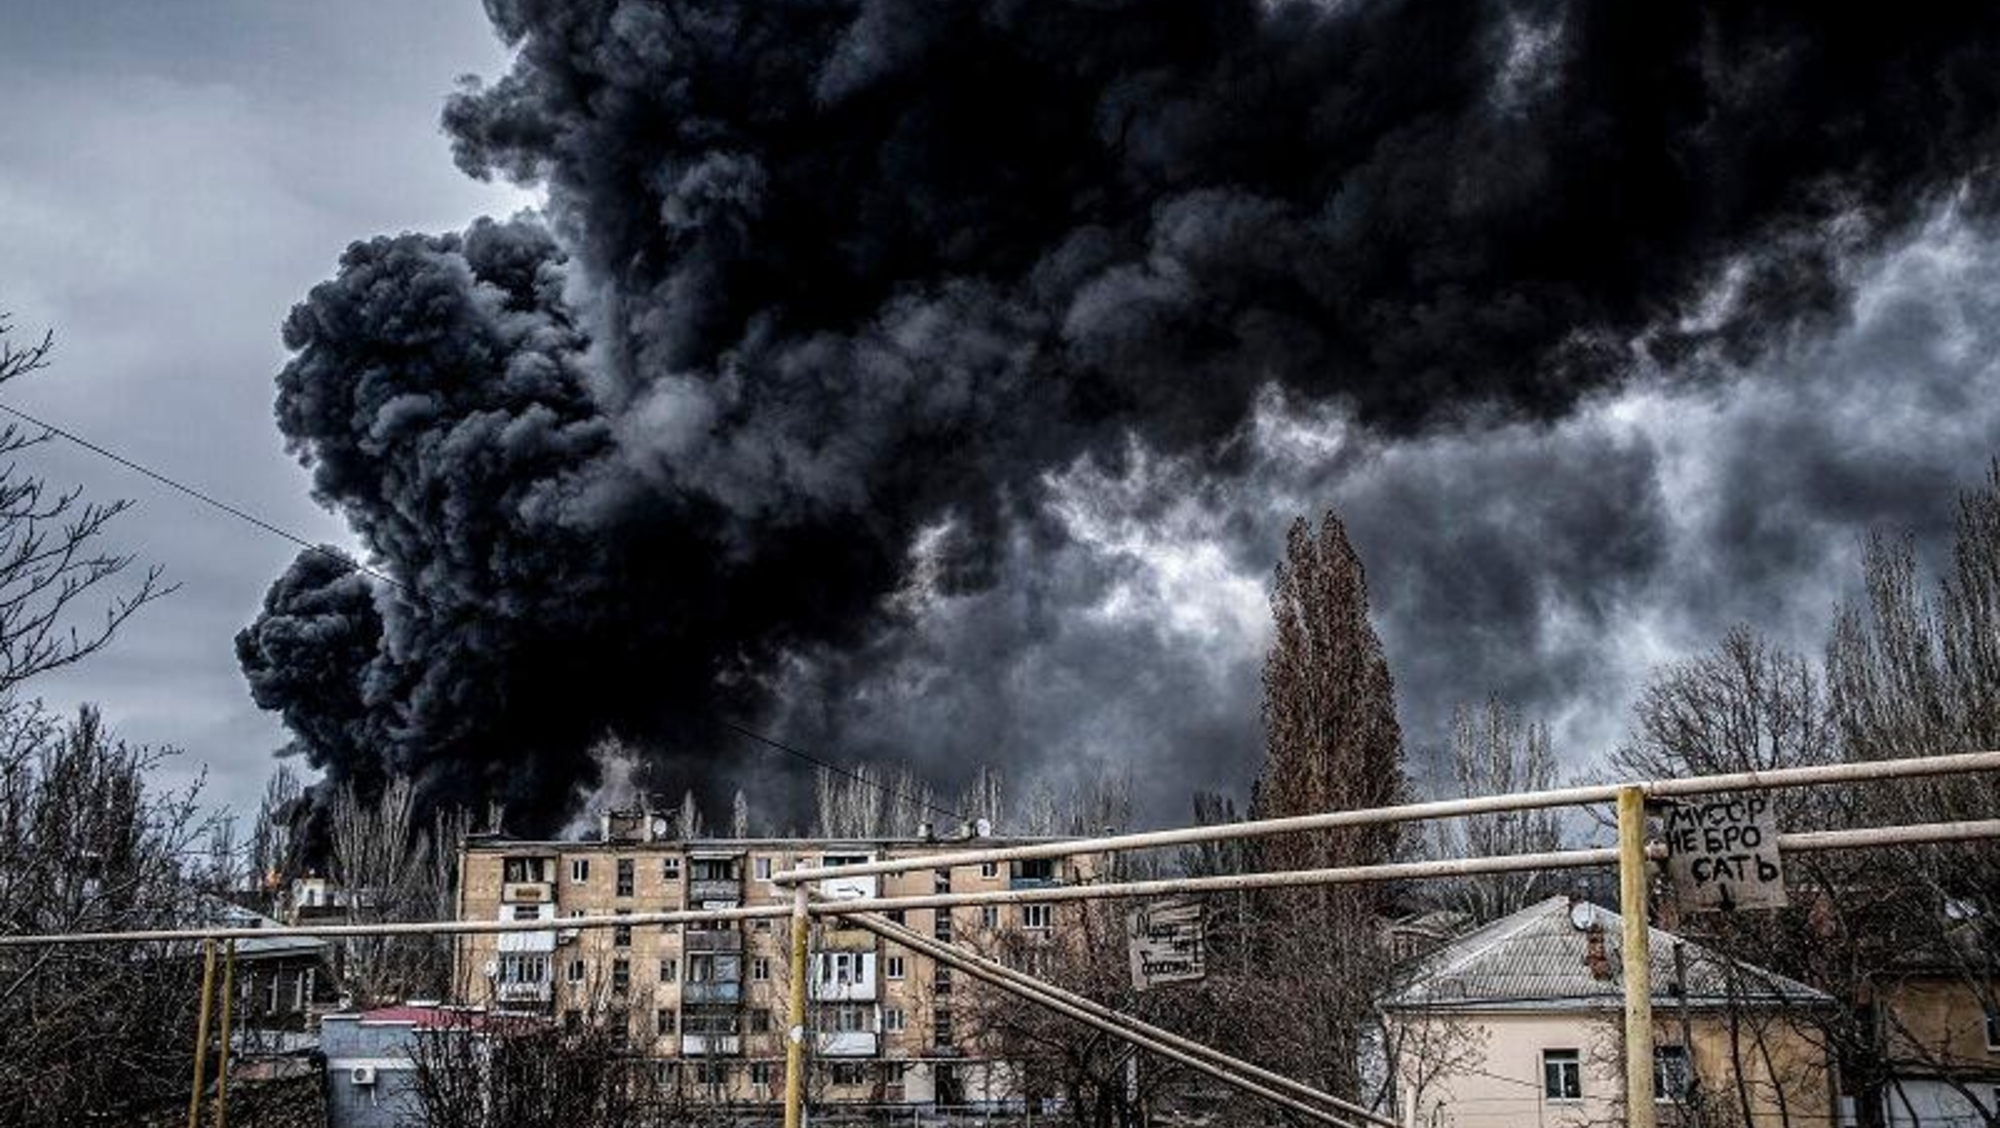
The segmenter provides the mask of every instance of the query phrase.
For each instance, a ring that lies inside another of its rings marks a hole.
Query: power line
[[[330,547],[315,542],[72,431],[0,401],[0,412],[28,423],[77,446],[205,504],[211,508],[311,552],[323,555],[391,586],[434,611],[442,610],[424,595],[403,582]],[[911,795],[726,719],[718,723],[742,736],[853,781],[936,812],[963,820],[963,814]]]
[[[10,405],[0,402],[0,412],[20,419],[133,471],[195,499],[211,507],[312,552],[327,556],[400,590],[411,591],[401,581],[327,546],[313,542],[246,511],[85,438],[74,432],[57,426]]]

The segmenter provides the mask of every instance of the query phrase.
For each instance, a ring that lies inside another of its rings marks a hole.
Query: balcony
[[[681,1053],[685,1056],[714,1056],[737,1055],[742,1052],[742,1039],[740,1034],[683,1034],[681,1040]]]
[[[874,952],[877,946],[877,938],[873,933],[854,927],[844,927],[836,917],[824,927],[816,946],[816,950],[850,952]]]
[[[691,909],[718,907],[732,908],[740,904],[742,897],[742,883],[740,879],[711,879],[691,879],[687,883],[686,906]]]
[[[870,1057],[878,1053],[879,1037],[875,1032],[822,1032],[814,1035],[811,1048],[814,1053],[827,1057]]]
[[[502,885],[501,900],[503,904],[539,904],[552,902],[554,895],[552,884],[544,882],[510,882]]]
[[[736,981],[687,982],[682,984],[681,996],[684,1004],[734,1003],[741,1000],[742,984]]]
[[[683,936],[683,950],[687,953],[740,953],[744,945],[743,933],[737,929],[719,930],[686,931]]]

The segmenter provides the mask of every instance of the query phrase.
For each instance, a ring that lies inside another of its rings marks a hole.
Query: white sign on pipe
[[[1754,793],[1675,803],[1667,808],[1668,871],[1680,906],[1687,911],[1730,911],[1757,908],[1782,908],[1788,904],[1779,849],[1777,821],[1770,796]]]
[[[1202,908],[1199,903],[1181,900],[1169,900],[1144,905],[1130,912],[1127,918],[1128,947],[1132,982],[1136,989],[1145,990],[1165,984],[1201,980],[1205,975],[1205,939]]]

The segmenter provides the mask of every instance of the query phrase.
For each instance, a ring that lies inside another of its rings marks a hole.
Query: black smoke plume
[[[1242,469],[1244,431],[1262,394],[1337,408],[1377,435],[1408,435],[1473,417],[1552,420],[1637,367],[1754,356],[1784,334],[1842,312],[1843,264],[1956,195],[1967,214],[1986,214],[2000,103],[2000,7],[1943,3],[1884,13],[1841,5],[1161,0],[488,0],[516,64],[491,85],[469,81],[444,112],[461,168],[545,187],[546,217],[356,243],[287,321],[277,417],[324,503],[344,513],[396,589],[302,555],[237,644],[257,702],[282,713],[305,753],[335,781],[414,772],[436,798],[505,801],[516,830],[555,826],[594,770],[584,749],[608,731],[645,745],[685,783],[733,769],[720,719],[768,716],[774,672],[800,654],[850,665],[915,605],[899,597],[918,579],[947,594],[985,591],[1011,554],[1056,552],[1064,533],[1046,514],[1051,475],[1146,456],[1223,483]],[[1031,637],[1036,608],[999,634]]]

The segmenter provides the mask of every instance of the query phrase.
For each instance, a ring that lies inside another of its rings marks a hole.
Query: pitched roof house
[[[1405,1123],[1443,1128],[1514,1128],[1623,1124],[1621,922],[1618,914],[1586,902],[1555,896],[1461,936],[1414,964],[1396,989],[1381,1001],[1389,1034],[1387,1050]],[[1815,1012],[1834,1003],[1827,994],[1764,969],[1728,959],[1655,927],[1649,934],[1658,1053],[1654,1064],[1662,1124],[1696,1124],[1690,1113],[1698,1102],[1722,1102],[1730,1122],[1754,1125],[1825,1122],[1835,1106],[1825,1054],[1810,1032]],[[1720,1123],[1724,1108],[1699,1122]]]

